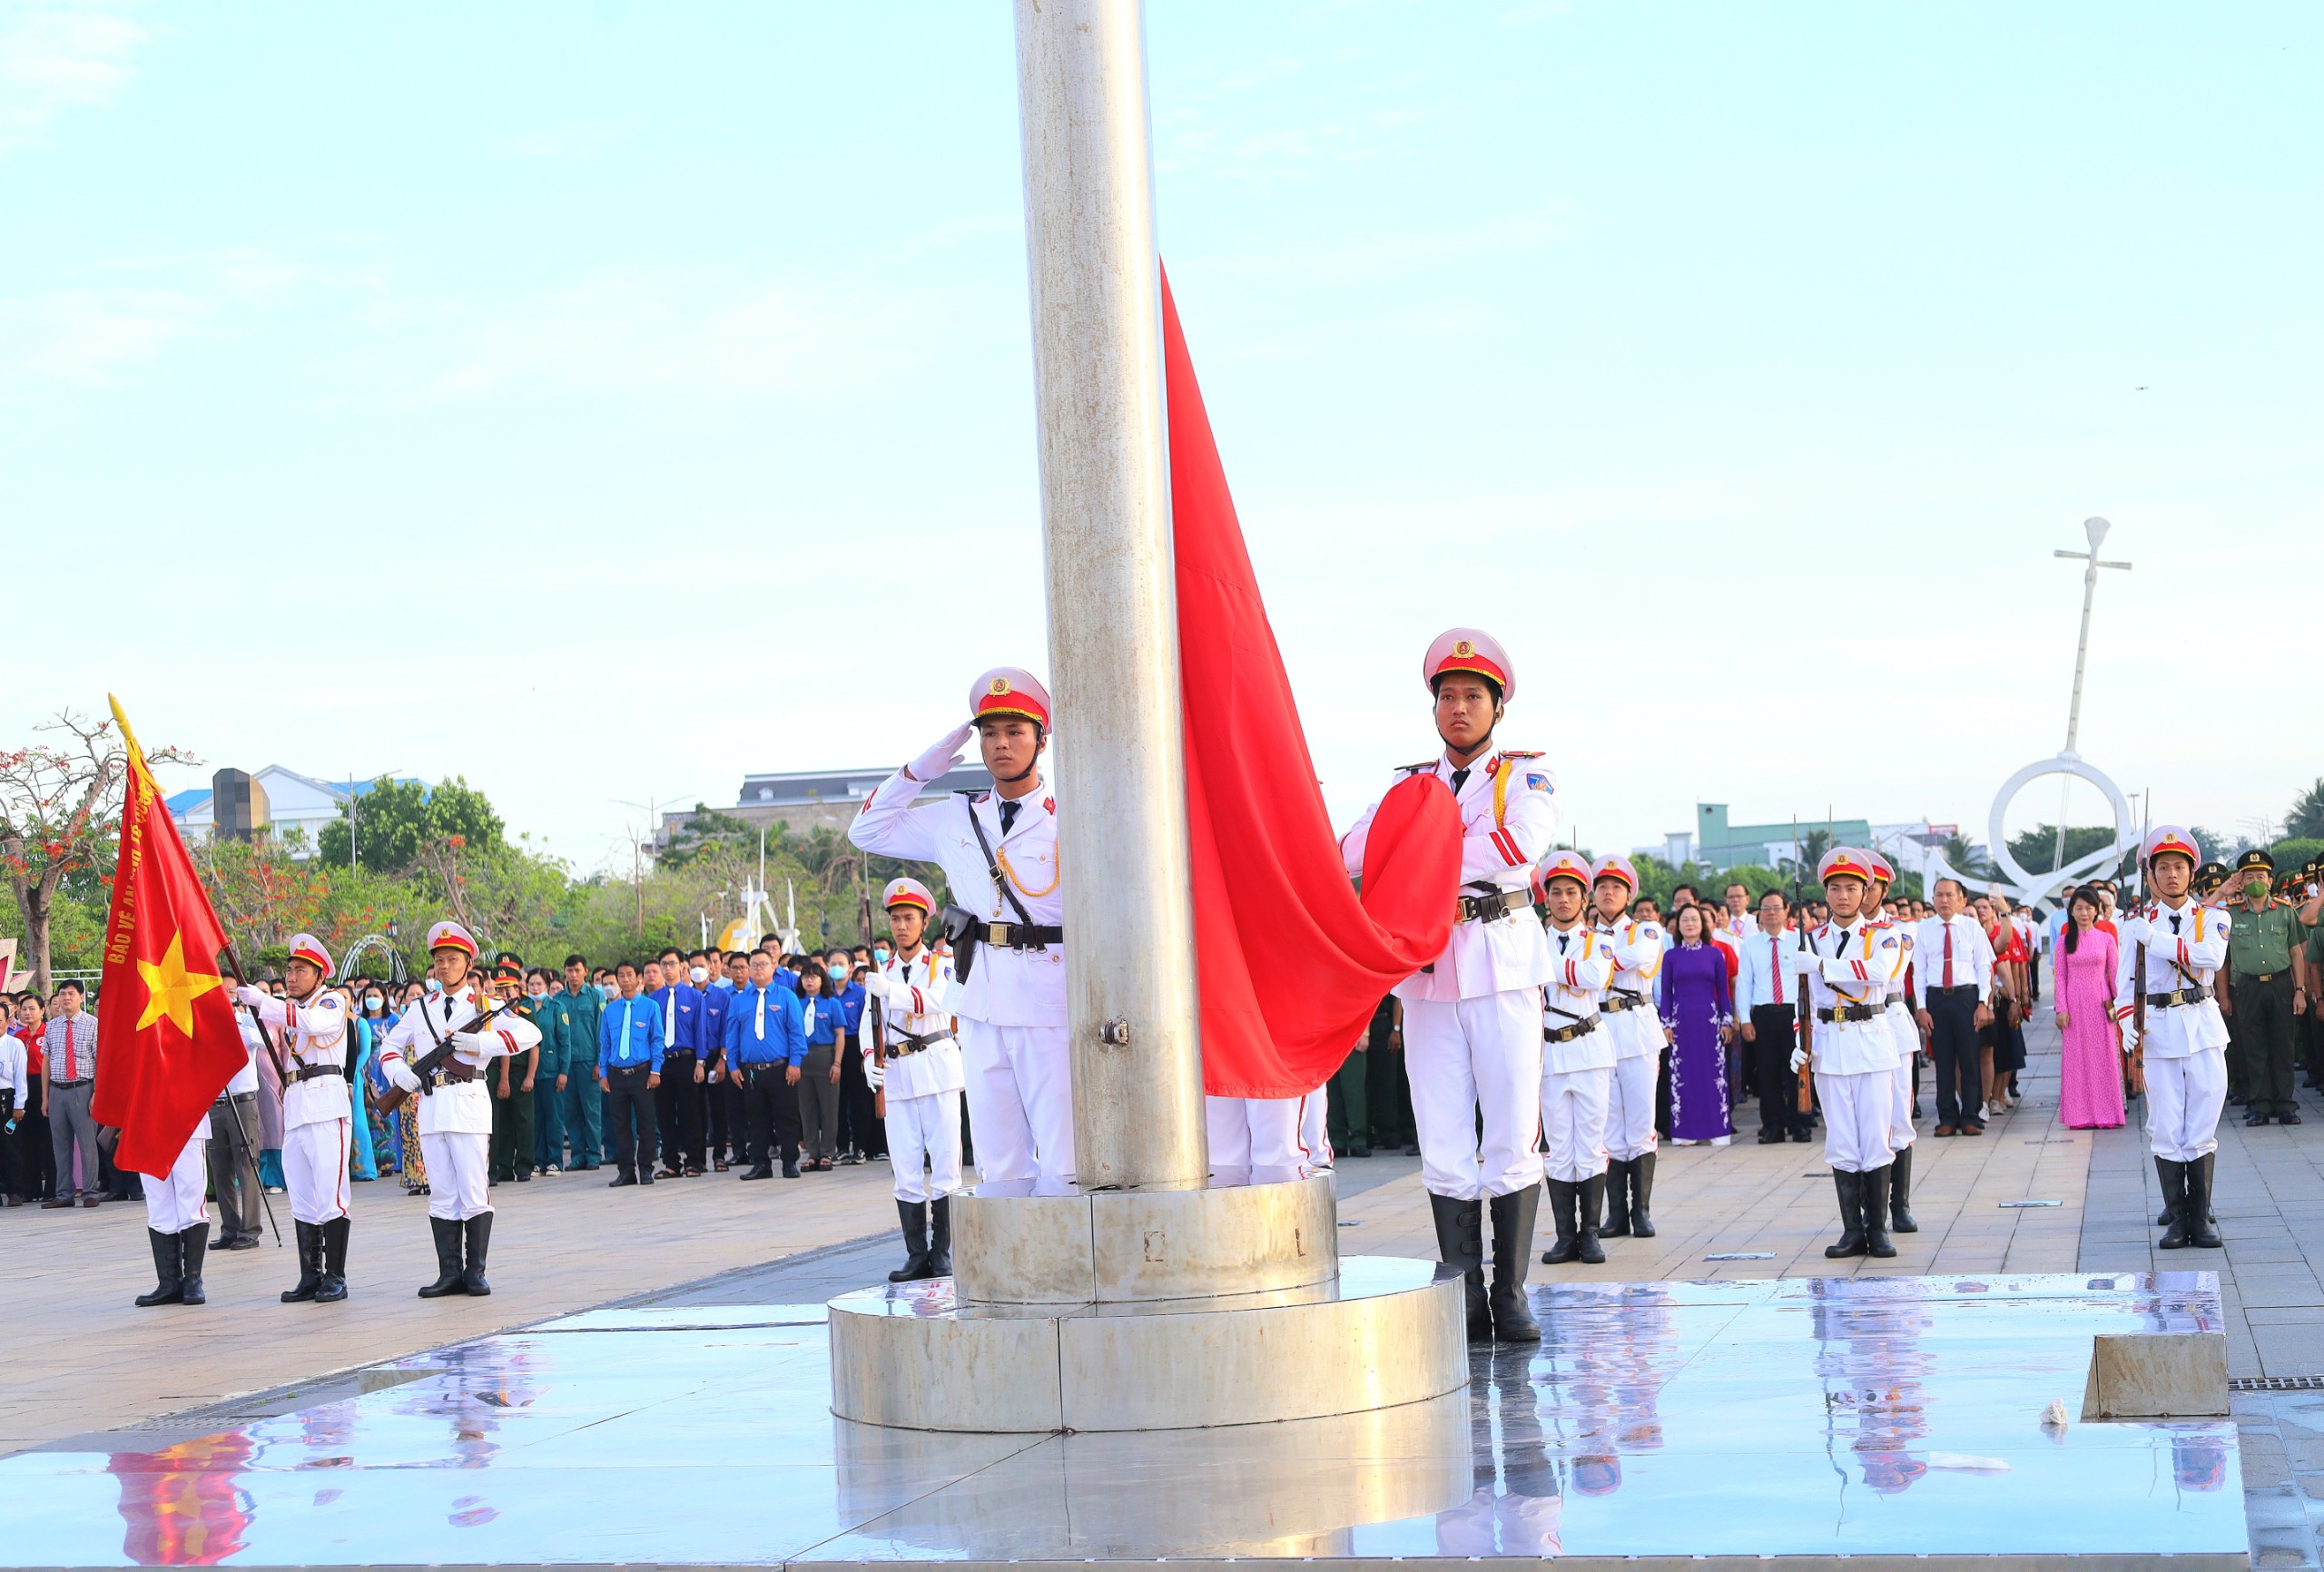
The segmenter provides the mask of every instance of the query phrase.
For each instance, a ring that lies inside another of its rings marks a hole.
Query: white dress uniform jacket
[[[1828,923],[1807,937],[1801,954],[1801,965],[1815,968],[1803,975],[1810,1007],[1820,1010],[1869,1004],[1878,1012],[1885,1007],[1884,989],[1901,981],[1906,954],[1897,931],[1859,919],[1848,925]],[[1823,1075],[1852,1075],[1895,1070],[1898,1062],[1896,1041],[1884,1020],[1878,1016],[1860,1021],[1815,1019],[1813,1030],[1813,1069]]]
[[[304,1002],[267,997],[255,1004],[261,1020],[283,1052],[284,1067],[298,1066],[303,1077],[283,1089],[282,1119],[286,1130],[351,1117],[350,1086],[344,1074],[303,1078],[308,1066],[336,1066],[343,1072],[347,1069],[349,1013],[344,997],[325,987]]]
[[[892,1053],[901,1036],[942,1039],[917,1051],[883,1059],[884,1088],[891,1106],[899,1100],[963,1090],[965,1084],[960,1050],[953,1037],[947,997],[955,987],[949,958],[924,947],[910,960],[895,953],[865,978],[866,990],[881,1001],[880,1048]],[[980,955],[978,964],[990,958]]]
[[[921,808],[912,806],[923,786],[900,770],[874,791],[849,830],[852,843],[866,850],[901,859],[934,862],[941,868],[956,902],[990,922],[1018,922],[1017,911],[995,885],[970,822],[972,812],[1030,920],[1037,926],[1063,927],[1055,801],[1047,783],[1021,799],[1010,832],[1002,835],[998,798],[993,792],[957,793]],[[946,1008],[954,1015],[996,1026],[1063,1027],[1067,1023],[1064,954],[1060,945],[1038,950],[980,946],[966,979],[949,989]]]
[[[1657,1056],[1666,1044],[1655,1001],[1656,987],[1666,943],[1665,932],[1658,924],[1625,916],[1610,924],[1599,924],[1594,930],[1612,956],[1613,970],[1606,985],[1605,998],[1621,1000],[1625,1008],[1603,1012],[1604,1028],[1610,1031],[1616,1058],[1626,1059]]]
[[[2229,1033],[2214,996],[2213,983],[2227,957],[2231,919],[2225,910],[2190,899],[2175,909],[2158,901],[2118,919],[2119,948],[2115,1013],[2122,1025],[2126,1050],[2139,1044],[2136,997],[2139,952],[2144,950],[2144,991],[2151,996],[2193,988],[2201,995],[2196,1002],[2145,1009],[2144,1051],[2148,1059],[2185,1057],[2227,1046]]]
[[[458,1062],[479,1073],[476,1080],[438,1086],[428,1095],[415,1094],[419,1135],[464,1133],[488,1135],[491,1128],[491,1100],[480,1071],[491,1058],[521,1054],[539,1044],[539,1027],[511,1011],[494,1013],[482,1034],[461,1043],[453,1055]],[[409,1066],[431,1051],[478,1012],[481,997],[477,986],[466,982],[456,991],[428,995],[406,1011],[378,1050],[382,1071],[392,1083],[410,1091],[417,1083]]]
[[[1613,953],[1599,931],[1580,921],[1571,930],[1548,929],[1551,975],[1543,993],[1545,1034],[1560,1032],[1586,1021],[1596,1023],[1591,1030],[1564,1041],[1544,1041],[1544,1072],[1549,1075],[1614,1066],[1617,1051],[1608,1027],[1610,1018],[1600,1016],[1600,994],[1616,969]]]
[[[1534,863],[1551,849],[1561,816],[1554,794],[1554,776],[1534,755],[1493,753],[1472,765],[1456,794],[1463,833],[1462,872],[1464,894],[1528,890]],[[1445,949],[1429,968],[1414,974],[1391,990],[1401,998],[1451,1002],[1541,985],[1549,978],[1549,960],[1542,923],[1526,905],[1495,920],[1457,922]],[[1351,876],[1360,875],[1371,825],[1378,806],[1376,801],[1341,840],[1344,863]],[[1450,788],[1455,771],[1449,759],[1440,757],[1433,764],[1401,770],[1399,778],[1432,771]]]

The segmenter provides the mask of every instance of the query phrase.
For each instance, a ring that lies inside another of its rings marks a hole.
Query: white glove
[[[237,987],[235,997],[240,1004],[255,1008],[260,1008],[272,1001],[272,997],[269,990],[260,986],[246,983]]]
[[[2122,1033],[2122,1050],[2126,1057],[2132,1056],[2138,1051],[2139,1040],[2135,1033],[2126,1027]]]
[[[1789,1068],[1796,1074],[1804,1068],[1808,1061],[1808,1056],[1804,1048],[1795,1047],[1789,1056]]]
[[[973,722],[964,723],[945,736],[913,761],[907,768],[913,780],[924,784],[939,780],[963,758],[962,749],[973,730]]]
[[[420,1080],[399,1056],[382,1060],[383,1072],[389,1083],[409,1094],[418,1094],[421,1089]]]
[[[885,1079],[884,1066],[875,1057],[866,1056],[864,1068],[867,1084],[875,1090],[883,1087]]]
[[[1820,973],[1824,958],[1815,952],[1803,947],[1790,954],[1787,963],[1788,969],[1804,974]]]
[[[451,1040],[457,1047],[467,1050],[472,1054],[482,1056],[499,1052],[505,1046],[496,1034],[492,1034],[463,1031],[452,1034]]]
[[[891,979],[885,974],[876,968],[870,971],[862,980],[861,985],[869,996],[885,1000],[889,996]]]

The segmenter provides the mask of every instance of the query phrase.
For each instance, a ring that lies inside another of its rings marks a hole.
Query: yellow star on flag
[[[136,961],[139,973],[149,990],[149,997],[135,1028],[141,1032],[165,1016],[188,1038],[192,1036],[192,1001],[222,984],[221,976],[188,972],[184,964],[182,936],[173,935],[161,962]]]

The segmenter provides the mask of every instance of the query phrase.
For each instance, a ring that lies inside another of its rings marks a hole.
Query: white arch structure
[[[1969,890],[1999,883],[2005,894],[2028,904],[2049,904],[2064,887],[2109,871],[2138,846],[2137,833],[2125,796],[2107,775],[2070,749],[2052,758],[2024,766],[2003,785],[1994,801],[1988,825],[1988,845],[2002,879],[1975,881],[1951,868],[1935,847],[1928,852],[1926,888],[1933,889],[1936,878],[1953,878]],[[2105,794],[2114,812],[2115,832],[2112,844],[2076,859],[2052,872],[2037,874],[2025,871],[2010,851],[2004,831],[2005,813],[2016,796],[2030,782],[2052,775],[2075,776],[2091,782]]]

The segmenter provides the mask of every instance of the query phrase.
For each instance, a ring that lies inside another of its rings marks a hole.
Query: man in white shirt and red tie
[[[42,1047],[46,1064],[45,1105],[55,1164],[54,1195],[42,1204],[48,1209],[70,1208],[75,1202],[74,1155],[80,1155],[78,1202],[84,1208],[100,1205],[103,1190],[92,1104],[97,1046],[96,1017],[82,1008],[84,993],[81,983],[68,978],[58,985],[54,998],[54,1010],[43,1029]]]
[[[1912,980],[1916,1025],[1927,1037],[1935,1071],[1937,1136],[1982,1135],[1984,1105],[1977,1033],[1992,1017],[1988,1004],[1994,982],[1994,955],[1982,927],[1968,912],[1966,890],[1956,879],[1939,879],[1931,895],[1936,914],[1916,925]]]
[[[1753,1056],[1760,1103],[1760,1145],[1780,1144],[1787,1137],[1804,1144],[1813,1138],[1812,1114],[1798,1110],[1798,1079],[1787,1062],[1797,1037],[1797,968],[1789,958],[1799,949],[1799,936],[1789,927],[1789,902],[1780,890],[1769,890],[1760,899],[1756,928],[1738,938],[1741,959],[1737,989],[1737,1008],[1742,1038]]]
[[[1422,673],[1443,751],[1434,759],[1398,769],[1397,779],[1430,773],[1452,791],[1462,825],[1461,886],[1456,920],[1443,953],[1392,990],[1403,1002],[1407,1067],[1427,1189],[1442,1259],[1463,1271],[1471,1339],[1530,1343],[1541,1336],[1524,1293],[1544,1170],[1540,1154],[1543,986],[1550,975],[1549,945],[1531,904],[1532,866],[1551,846],[1559,818],[1552,779],[1535,754],[1494,749],[1494,732],[1514,691],[1514,666],[1499,643],[1477,629],[1455,628],[1438,636],[1424,655]],[[1360,875],[1376,801],[1341,839],[1349,874]],[[1483,1223],[1492,1215],[1493,1283],[1485,1285]]]

